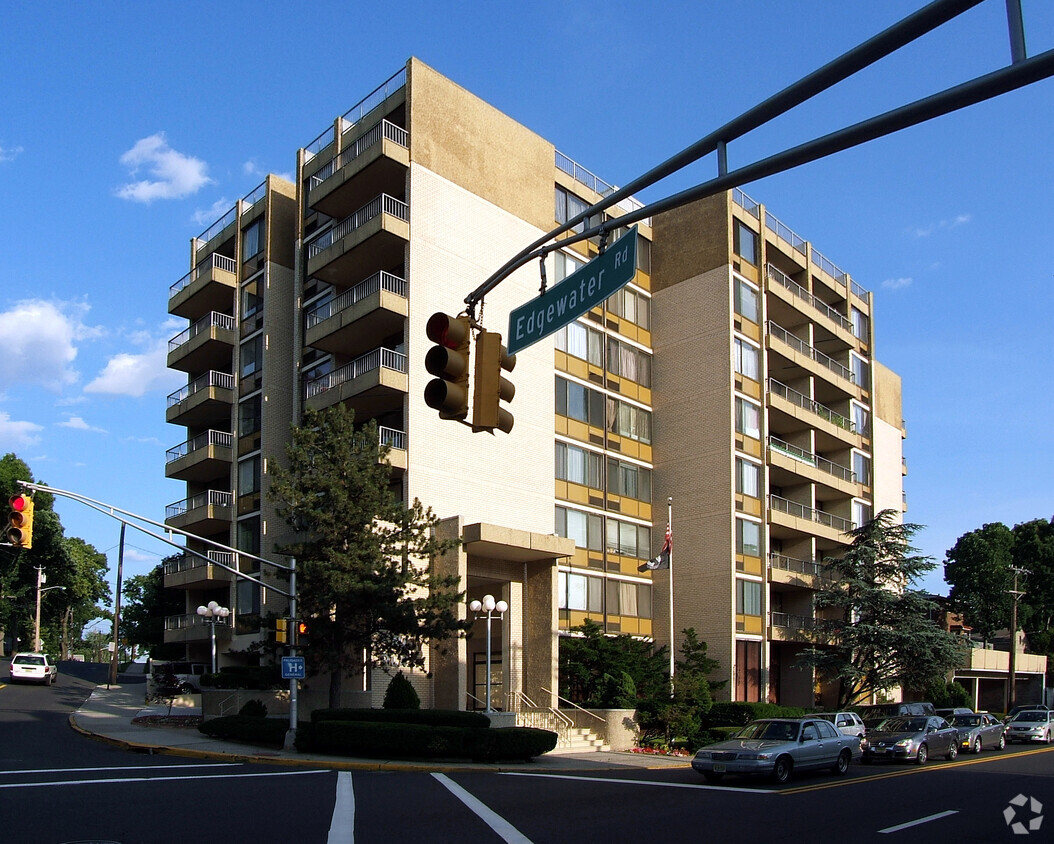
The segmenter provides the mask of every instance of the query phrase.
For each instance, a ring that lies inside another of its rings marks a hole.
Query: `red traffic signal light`
[[[476,357],[474,381],[473,414],[473,430],[488,430],[492,432],[496,428],[506,433],[511,432],[514,422],[513,414],[499,405],[500,401],[511,402],[515,395],[515,386],[501,375],[502,370],[510,372],[515,368],[516,355],[509,355],[499,333],[483,331],[476,338]]]
[[[468,413],[469,349],[471,335],[469,318],[465,316],[452,317],[438,311],[430,317],[426,325],[426,335],[435,344],[427,353],[425,359],[426,370],[435,377],[426,386],[424,392],[425,403],[430,407],[439,411],[440,418],[464,420]]]
[[[29,496],[22,494],[17,494],[9,497],[9,505],[10,509],[6,534],[7,540],[12,546],[28,549],[32,547],[33,518],[34,510],[33,499]]]
[[[308,625],[306,621],[301,620],[296,623],[296,644],[300,647],[306,647],[310,642]]]

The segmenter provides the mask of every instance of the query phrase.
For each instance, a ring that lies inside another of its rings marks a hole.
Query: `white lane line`
[[[646,781],[630,779],[563,775],[520,772],[500,772],[504,776],[513,776],[546,778],[587,782],[593,782],[689,789],[696,790],[710,790],[722,792],[735,792],[762,795],[780,794],[782,792],[767,790],[718,785],[711,785],[655,781]]]
[[[81,773],[111,771],[158,770],[178,769],[182,770],[204,768],[244,766],[244,763],[208,763],[204,764],[141,766],[110,766],[104,767],[70,768],[26,769],[0,771],[0,776],[6,776],[26,774],[57,773]]]
[[[290,776],[310,774],[331,774],[329,770],[320,769],[316,770],[252,773],[225,774],[179,777],[175,776],[157,777],[119,777],[95,779],[26,783],[10,783],[0,784],[0,789],[38,788],[95,784],[119,784],[141,782],[196,781],[211,779],[221,779]]]
[[[355,804],[351,772],[342,771],[337,774],[336,791],[336,799],[327,840],[327,844],[353,844],[354,838]]]
[[[468,792],[441,773],[433,773],[432,776],[436,779],[478,816],[500,837],[509,844],[533,844],[530,840],[504,819]]]
[[[942,818],[957,814],[958,810],[950,810],[921,818],[891,827],[878,830],[879,834],[887,834],[896,832]]]

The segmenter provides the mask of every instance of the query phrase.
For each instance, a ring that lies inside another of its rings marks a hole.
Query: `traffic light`
[[[468,413],[469,350],[471,335],[469,318],[465,316],[452,317],[438,311],[430,317],[426,326],[426,335],[436,344],[426,353],[425,364],[426,370],[435,377],[426,385],[424,393],[425,403],[430,407],[439,411],[440,418],[464,420]]]
[[[515,386],[501,375],[502,370],[510,372],[515,368],[516,356],[508,354],[506,347],[501,342],[501,334],[481,330],[476,339],[476,357],[474,381],[473,414],[472,426],[474,430],[488,430],[492,432],[496,428],[506,433],[511,432],[514,422],[513,414],[499,405],[500,401],[511,402],[515,395]]]
[[[285,618],[276,619],[275,636],[276,643],[280,644],[284,644],[288,643],[288,629],[289,621]]]
[[[310,641],[308,625],[306,621],[301,620],[296,623],[296,642],[297,646],[303,648],[308,646]]]
[[[7,541],[12,545],[20,548],[31,549],[32,545],[33,518],[34,508],[33,499],[29,496],[24,494],[16,494],[9,498],[10,509],[8,527],[6,533]]]

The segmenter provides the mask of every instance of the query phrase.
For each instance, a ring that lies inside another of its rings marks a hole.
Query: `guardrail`
[[[236,274],[236,260],[217,253],[213,253],[170,287],[170,299],[191,284],[204,273],[214,268]]]
[[[233,435],[229,432],[210,430],[190,439],[166,451],[166,464],[172,462],[210,445],[214,446],[230,448],[233,442]]]
[[[816,349],[787,330],[769,320],[768,327],[769,334],[825,367],[836,375],[852,383],[856,383],[853,373],[849,368]]]
[[[231,508],[234,496],[228,491],[210,490],[166,506],[166,518],[170,518],[183,515],[191,510],[207,506]]]
[[[847,481],[855,481],[855,475],[853,471],[846,467],[784,441],[774,436],[770,436],[768,442],[770,450],[775,450],[782,453],[795,460]]]
[[[408,134],[407,130],[385,119],[379,124],[370,129],[342,150],[336,157],[332,159],[311,176],[310,188],[315,188],[364,152],[385,139],[389,140],[403,147],[408,149]]]
[[[769,389],[770,393],[777,395],[795,404],[803,409],[807,410],[848,431],[855,432],[855,423],[838,413],[780,382],[769,378]]]

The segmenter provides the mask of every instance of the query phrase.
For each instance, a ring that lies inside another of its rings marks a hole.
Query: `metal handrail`
[[[406,85],[406,68],[402,67],[358,103],[342,115],[341,122],[349,124],[343,131],[354,127],[363,115],[371,111],[395,93]],[[329,144],[323,141],[332,133],[332,127],[328,127],[308,144],[304,148],[308,161]],[[357,115],[354,120],[349,120],[349,116],[357,111]]]
[[[542,691],[556,696],[557,700],[568,704],[576,709],[581,711],[599,721],[604,722],[604,719],[589,711],[569,700],[562,697],[557,693],[555,693],[544,687],[542,687]]]
[[[166,463],[170,463],[209,445],[230,448],[233,442],[233,435],[229,432],[210,430],[190,439],[166,451]]]
[[[800,285],[772,264],[767,264],[767,271],[769,279],[778,282],[799,298],[807,302],[815,309],[832,321],[848,331],[852,332],[853,328],[852,323],[847,318]]]
[[[387,348],[379,348],[369,352],[333,371],[306,382],[304,386],[306,398],[310,398],[346,382],[351,381],[370,371],[385,368],[404,373],[408,372],[406,355]]]
[[[827,459],[770,435],[768,442],[769,448],[785,454],[795,460],[847,481],[855,481],[855,473],[850,469]]]
[[[778,238],[788,243],[793,248],[801,254],[805,255],[807,250],[807,242],[769,211],[766,215],[766,228],[775,233]]]
[[[732,194],[733,202],[738,205],[754,217],[760,219],[760,204],[751,198],[738,187],[733,189]]]
[[[852,521],[825,512],[775,495],[769,494],[769,507],[774,510],[785,513],[794,517],[812,521],[839,530],[843,533],[849,532],[854,526]]]
[[[214,252],[174,284],[170,286],[170,299],[188,286],[205,272],[214,268],[223,270],[232,273],[236,273],[236,260]]]
[[[797,573],[824,577],[826,574],[823,563],[813,560],[802,560],[794,558],[775,552],[770,552],[768,560],[770,568]]]
[[[232,208],[195,239],[199,244],[195,252],[201,252],[213,238],[234,222],[237,216],[238,206],[236,203]]]
[[[209,490],[166,506],[166,519],[182,515],[194,509],[205,506],[231,507],[233,500],[233,495],[230,491],[214,490]]]
[[[363,153],[384,139],[389,140],[403,147],[408,149],[408,134],[407,130],[384,118],[381,123],[371,128],[346,147],[336,156],[320,168],[311,178],[310,188],[315,188]]]

